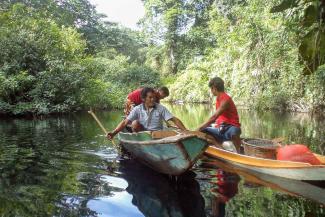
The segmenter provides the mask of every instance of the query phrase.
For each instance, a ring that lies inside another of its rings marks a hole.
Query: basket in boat
[[[277,143],[272,141],[273,140],[262,139],[258,139],[246,138],[248,139],[243,139],[242,142],[244,147],[244,151],[246,155],[263,158],[272,159],[276,159],[277,148],[279,147]]]

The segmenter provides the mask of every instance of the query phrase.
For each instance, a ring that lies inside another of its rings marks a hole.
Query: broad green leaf
[[[314,29],[304,36],[301,43],[299,47],[299,52],[301,60],[304,64],[305,66],[304,70],[304,74],[310,74],[316,71],[318,67],[319,66],[325,63],[325,33],[323,29],[318,28],[314,28]]]
[[[304,17],[302,23],[303,26],[305,27],[309,27],[315,23],[319,22],[318,21],[319,7],[318,9],[315,5],[312,5],[308,6],[304,13]]]

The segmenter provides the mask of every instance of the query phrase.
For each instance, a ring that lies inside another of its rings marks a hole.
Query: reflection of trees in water
[[[0,181],[0,213],[5,216],[49,216],[57,210],[57,206],[56,201],[60,200],[62,192],[80,192],[81,185],[77,185],[76,174],[86,168],[87,164],[92,164],[96,165],[96,159],[75,151],[78,150],[78,141],[83,141],[83,136],[80,129],[81,123],[75,121],[74,118],[66,117],[64,118],[52,118],[44,120],[37,120],[11,119],[2,121],[0,125],[0,131],[2,135],[0,138],[0,170],[1,174]]]
[[[60,200],[56,204],[57,208],[56,213],[62,216],[98,216],[98,212],[94,211],[87,207],[88,201],[98,198],[102,196],[114,196],[114,193],[121,192],[125,191],[125,189],[117,187],[111,186],[110,183],[102,179],[102,175],[94,173],[78,173],[78,182],[80,187],[78,191],[78,196],[74,195],[63,195]],[[79,196],[83,194],[85,196]]]
[[[316,117],[312,117],[307,114],[285,113],[281,114],[272,112],[266,112],[260,113],[248,111],[241,111],[240,113],[241,121],[243,129],[243,135],[247,137],[272,138],[280,137],[284,137],[288,143],[300,143],[309,145],[313,150],[319,153],[324,153],[325,143],[325,121]]]
[[[188,104],[180,105],[166,104],[166,106],[172,113],[183,121],[186,126],[190,129],[195,129],[207,119],[209,115],[211,115],[213,111],[214,111],[212,106],[203,104]]]
[[[245,183],[240,183],[240,190],[239,194],[230,201],[227,205],[227,215],[230,216],[263,217],[268,216],[273,217],[284,216],[288,216],[303,217],[305,216],[320,217],[324,216],[324,212],[325,210],[323,206],[303,198],[295,197],[269,189],[270,188],[261,187],[245,186]]]
[[[214,213],[219,212],[219,215],[215,215],[211,214],[211,216],[222,216],[222,211],[225,211],[225,216],[236,216],[261,217],[268,216],[272,217],[285,216],[322,216],[325,210],[322,205],[315,203],[310,200],[299,197],[291,196],[286,193],[276,191],[258,184],[251,183],[244,180],[238,184],[238,175],[230,175],[226,180],[231,183],[237,183],[238,187],[221,183],[220,187],[220,177],[218,174],[218,170],[216,166],[215,167],[212,160],[210,164],[207,160],[207,164],[203,162],[197,170],[199,179],[204,180],[200,183],[204,198],[212,198],[211,203],[206,203],[206,207],[208,207],[208,213]],[[232,190],[225,194],[224,187]],[[290,180],[281,180],[285,182]],[[212,187],[217,185],[217,188]],[[277,179],[274,176],[273,179]]]
[[[94,217],[98,216],[98,212],[89,209],[88,207],[87,209],[87,204],[89,200],[82,197],[74,196],[69,195],[71,196],[64,196],[60,201],[56,203],[57,209],[58,210],[54,213],[58,216],[80,217]]]
[[[220,202],[221,197],[217,187],[215,173],[197,172],[197,178],[186,178],[177,185],[164,176],[153,182],[145,178],[153,176],[141,171],[133,170],[121,174],[117,171],[120,165],[91,155],[82,153],[82,150],[107,150],[107,144],[104,137],[100,137],[101,132],[94,121],[87,115],[70,116],[40,120],[1,120],[0,127],[0,213],[4,216],[50,216],[54,214],[58,216],[97,216],[95,212],[87,208],[87,201],[105,195],[110,195],[123,190],[108,184],[100,179],[101,175],[109,173],[112,176],[121,176],[132,183],[127,190],[134,196],[134,203],[150,215],[150,206],[146,208],[146,201],[152,197],[152,204],[158,206],[163,210],[187,216],[211,216],[219,210],[219,214],[224,208],[228,216],[236,216],[244,214],[248,216],[264,216],[269,213],[274,216],[287,214],[290,206],[296,216],[310,212],[312,216],[322,216],[325,210],[318,205],[302,198],[291,197],[271,190],[267,188],[249,188],[241,183],[238,194],[225,205]],[[312,149],[318,152],[325,149],[324,140],[325,122],[305,115],[287,114],[278,114],[270,112],[259,113],[244,110],[240,111],[244,136],[272,138],[284,136],[289,141],[311,144]],[[174,106],[170,109],[193,129],[209,115],[213,109],[203,105],[192,105]],[[119,111],[113,115],[107,113],[97,114],[110,126],[114,125],[120,118]],[[207,175],[206,179],[201,179],[202,174]],[[108,173],[107,168],[111,168]],[[199,181],[199,186],[195,180]]]

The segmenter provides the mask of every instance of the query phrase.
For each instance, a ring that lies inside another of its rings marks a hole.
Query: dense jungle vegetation
[[[61,113],[83,109],[90,106],[100,108],[115,108],[123,106],[123,101],[130,90],[145,85],[156,86],[164,84],[171,88],[170,100],[182,100],[188,102],[207,102],[211,100],[207,83],[210,78],[217,75],[225,80],[228,92],[232,95],[237,104],[252,108],[318,112],[325,108],[325,2],[318,0],[239,0],[235,1],[223,0],[143,0],[146,16],[139,22],[140,30],[136,31],[102,20],[103,16],[86,0],[1,0],[0,8],[0,114],[16,115]]]

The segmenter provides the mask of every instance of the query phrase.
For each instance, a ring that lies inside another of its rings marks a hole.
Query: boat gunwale
[[[297,162],[289,161],[284,161],[268,159],[261,158],[250,156],[235,153],[217,148],[218,147],[209,146],[205,152],[205,154],[209,156],[214,158],[218,158],[233,162],[250,166],[258,167],[263,168],[282,169],[291,168],[299,169],[302,168],[325,168],[325,165],[312,165],[308,163]],[[218,156],[217,154],[212,152],[221,152],[222,156]]]
[[[278,143],[275,143],[271,140],[259,138],[245,138],[243,139],[242,140],[243,144],[246,145],[247,145],[251,147],[257,148],[261,148],[269,150],[273,150],[278,148],[281,146],[275,145]],[[270,141],[274,144],[272,145],[266,145],[260,146],[256,144],[251,144],[246,141],[247,140],[257,140]]]
[[[141,145],[148,145],[165,144],[176,143],[181,141],[185,139],[194,138],[194,137],[198,138],[196,135],[192,134],[177,134],[176,136],[172,136],[160,139],[155,139],[143,141],[137,141],[125,139],[120,138],[120,135],[119,138],[120,142],[125,143],[136,145],[136,144]],[[120,133],[118,134],[131,135],[135,135],[138,133]],[[140,133],[148,133],[148,131],[144,131]]]

